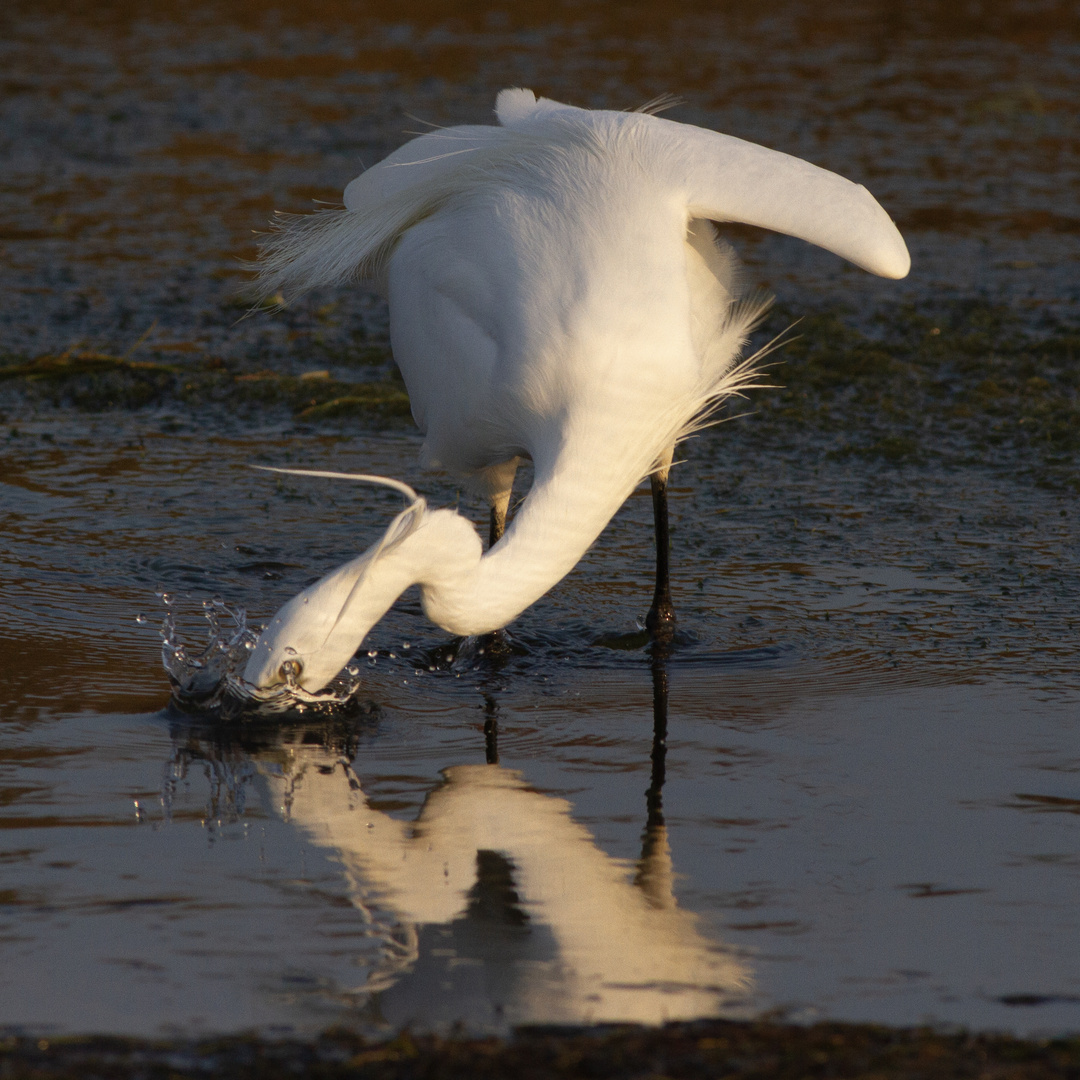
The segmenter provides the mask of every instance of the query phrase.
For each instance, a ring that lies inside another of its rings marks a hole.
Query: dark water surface
[[[751,1015],[779,1006],[793,1017],[952,1022],[1022,1031],[1080,1029],[1080,713],[1076,327],[1079,244],[1076,14],[1066,5],[857,5],[831,21],[807,6],[677,8],[665,15],[587,5],[549,11],[313,4],[300,12],[271,5],[193,4],[179,17],[146,5],[11,5],[0,18],[2,360],[0,669],[0,1026],[36,1031],[314,1031],[329,1025],[504,1030],[517,1023]],[[417,473],[418,439],[403,418],[305,411],[391,387],[382,303],[360,288],[236,322],[237,260],[273,208],[306,209],[401,141],[409,112],[438,123],[484,120],[508,83],[594,106],[628,107],[670,89],[688,100],[672,114],[805,156],[868,184],[905,230],[916,264],[908,281],[884,284],[789,240],[736,231],[749,271],[807,322],[780,393],[682,448],[673,497],[675,586],[682,638],[661,666],[633,638],[649,601],[651,509],[645,489],[631,499],[574,573],[512,626],[517,652],[502,661],[435,662],[440,636],[408,593],[364,645],[361,705],[349,715],[224,724],[171,709],[157,635],[165,589],[189,642],[204,634],[203,602],[217,596],[259,621],[316,575],[363,550],[400,506],[394,494],[250,473],[248,463],[362,470],[414,481],[433,503],[484,515],[445,478]]]

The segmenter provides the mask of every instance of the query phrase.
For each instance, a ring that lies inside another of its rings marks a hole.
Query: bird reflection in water
[[[401,820],[371,806],[348,756],[331,746],[297,741],[278,748],[257,764],[280,811],[317,846],[328,850],[343,864],[353,902],[380,943],[380,958],[356,993],[367,996],[370,1013],[382,1024],[442,1027],[460,1022],[474,1029],[493,1029],[527,1023],[657,1022],[744,1013],[753,983],[747,963],[704,934],[695,915],[679,907],[673,891],[675,877],[662,807],[667,721],[667,668],[663,652],[653,657],[654,725],[651,774],[641,856],[634,868],[604,852],[586,828],[574,820],[570,802],[532,789],[518,772],[498,763],[498,706],[493,696],[487,698],[485,732],[486,763],[447,767],[414,821]]]

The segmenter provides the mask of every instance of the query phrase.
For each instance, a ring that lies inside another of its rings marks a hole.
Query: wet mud
[[[1006,1075],[1021,1080],[1039,1080],[1074,1075],[1080,1050],[1075,1038],[1029,1042],[1003,1036],[979,1036],[832,1024],[799,1029],[767,1021],[743,1025],[719,1022],[667,1026],[660,1030],[611,1029],[592,1033],[537,1029],[520,1032],[513,1042],[402,1036],[383,1043],[369,1043],[347,1032],[334,1031],[308,1043],[269,1042],[247,1039],[148,1045],[117,1039],[39,1041],[10,1039],[0,1045],[0,1063],[11,1077],[176,1077],[225,1075],[255,1080],[284,1074],[306,1077],[414,1078],[612,1078],[654,1075],[690,1080],[721,1075],[785,1079],[824,1075],[841,1077],[912,1076],[934,1080],[964,1076]]]

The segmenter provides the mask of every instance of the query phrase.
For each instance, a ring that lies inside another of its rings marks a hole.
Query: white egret
[[[416,495],[380,542],[285,605],[262,635],[245,670],[245,680],[262,688],[293,679],[306,690],[317,691],[338,673],[402,590],[418,583],[425,615],[454,635],[484,634],[504,626],[569,573],[641,479],[652,476],[657,526],[657,588],[647,624],[658,633],[674,618],[667,590],[666,477],[677,440],[708,422],[722,401],[754,384],[753,364],[739,358],[748,334],[769,306],[766,298],[739,299],[736,260],[711,223],[743,222],[805,239],[883,277],[902,278],[911,264],[895,224],[864,187],[796,158],[721,134],[650,115],[574,108],[514,88],[498,94],[498,125],[452,127],[416,137],[346,187],[345,209],[293,219],[264,248],[260,288],[288,293],[362,278],[374,281],[389,299],[391,342],[424,440],[422,463],[446,469],[489,499],[493,513],[492,545],[486,553],[473,525],[452,510],[430,510]],[[535,478],[526,499],[502,535],[514,474],[525,457],[533,461]]]

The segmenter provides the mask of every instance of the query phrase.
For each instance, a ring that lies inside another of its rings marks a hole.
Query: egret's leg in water
[[[670,545],[667,492],[668,478],[672,454],[668,454],[666,464],[651,475],[651,481],[656,547],[656,571],[653,601],[646,618],[646,627],[656,640],[668,640],[673,635],[675,615],[671,598],[669,567]]]
[[[512,492],[508,487],[505,491],[491,497],[491,505],[488,550],[494,547],[504,534],[510,499]],[[494,657],[506,656],[511,650],[506,630],[500,629],[480,637],[480,649],[487,655]],[[491,747],[495,743],[489,743],[489,753]],[[484,732],[488,732],[487,725]]]
[[[507,492],[505,498],[492,501],[489,529],[489,549],[495,545],[503,536],[505,529],[510,493]]]
[[[491,509],[489,532],[489,550],[501,539],[505,530],[509,505],[512,494],[514,480],[520,459],[516,457],[486,469],[483,476]]]

